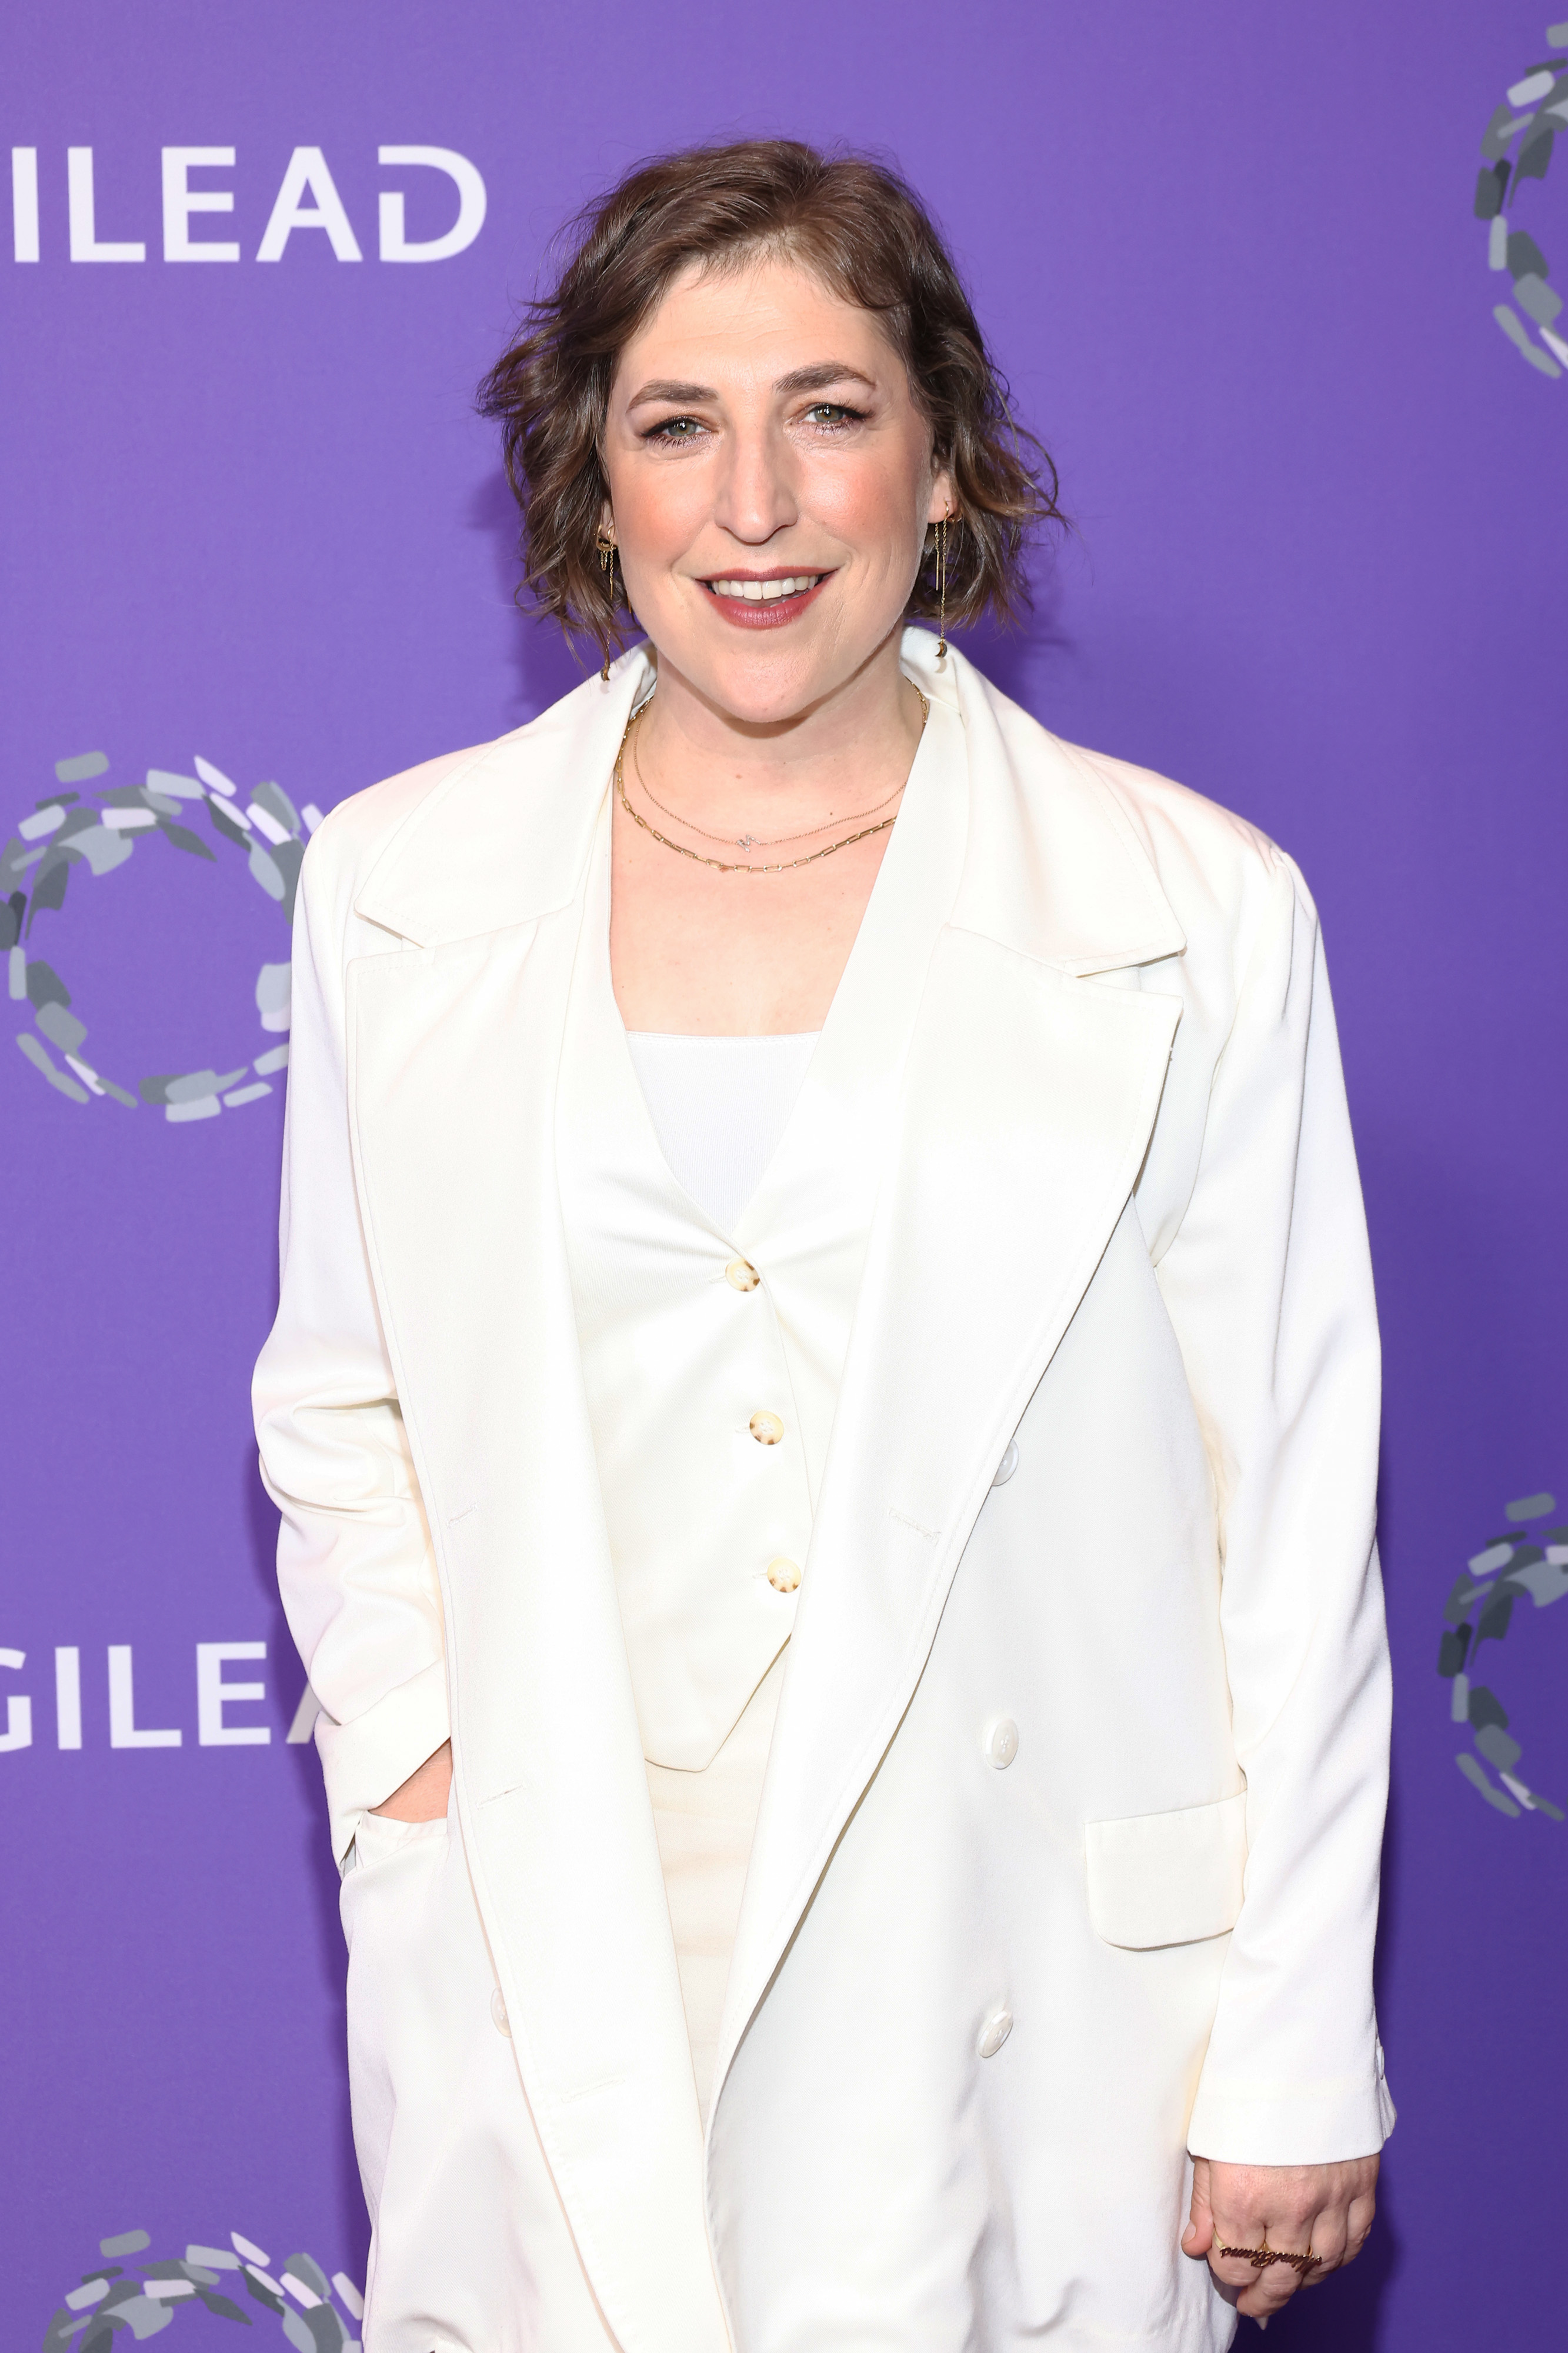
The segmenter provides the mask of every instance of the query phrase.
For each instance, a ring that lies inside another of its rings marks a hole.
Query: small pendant
[[[755,838],[749,836],[737,838],[736,845],[743,850],[747,850],[754,845]]]

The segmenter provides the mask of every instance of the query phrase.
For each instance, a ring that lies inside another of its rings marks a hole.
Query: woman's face
[[[856,678],[898,628],[919,567],[927,527],[952,507],[951,477],[932,467],[930,429],[913,402],[905,367],[875,315],[844,301],[796,264],[765,259],[731,272],[694,269],[676,280],[623,351],[610,391],[603,446],[613,530],[631,607],[658,649],[708,702],[743,724],[779,723],[817,704]]]

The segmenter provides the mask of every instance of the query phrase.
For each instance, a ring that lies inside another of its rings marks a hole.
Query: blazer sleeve
[[[334,1853],[341,1859],[353,1841],[359,1813],[383,1802],[449,1735],[442,1609],[428,1531],[377,1310],[354,1184],[345,1063],[344,980],[353,886],[329,817],[304,860],[294,928],[291,1031],[280,1214],[280,1293],[278,1315],[255,1372],[253,1401],[264,1484],[281,1514],[277,1567],[284,1610],[322,1712],[315,1727],[331,1810]]]
[[[1247,951],[1230,1031],[1216,1065],[1194,1194],[1158,1271],[1215,1469],[1222,1563],[1221,1617],[1237,1757],[1246,1776],[1248,1854],[1241,1905],[1187,2136],[1192,2152],[1219,2160],[1275,2165],[1329,2161],[1377,2151],[1394,2124],[1373,2011],[1373,1967],[1390,1729],[1390,1674],[1374,1532],[1381,1360],[1366,1229],[1317,914],[1298,870],[1269,845],[1267,899]]]

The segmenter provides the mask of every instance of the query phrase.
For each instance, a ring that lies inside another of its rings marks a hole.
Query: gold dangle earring
[[[595,539],[601,569],[607,576],[606,584],[612,609],[616,601],[616,588],[615,568],[616,543],[613,535],[601,529]],[[605,651],[601,672],[601,681],[608,683],[610,664],[608,649]]]
[[[937,571],[939,596],[939,638],[937,655],[939,661],[944,660],[948,650],[945,635],[946,555],[947,519],[944,515],[936,524],[937,554]]]

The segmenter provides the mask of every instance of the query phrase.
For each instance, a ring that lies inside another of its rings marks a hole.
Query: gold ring
[[[1220,2246],[1218,2252],[1222,2258],[1236,2258],[1247,2261],[1258,2272],[1275,2263],[1286,2263],[1295,2270],[1299,2278],[1304,2278],[1306,2274],[1319,2260],[1310,2248],[1302,2254],[1269,2249],[1265,2232],[1262,2244],[1257,2248]]]

